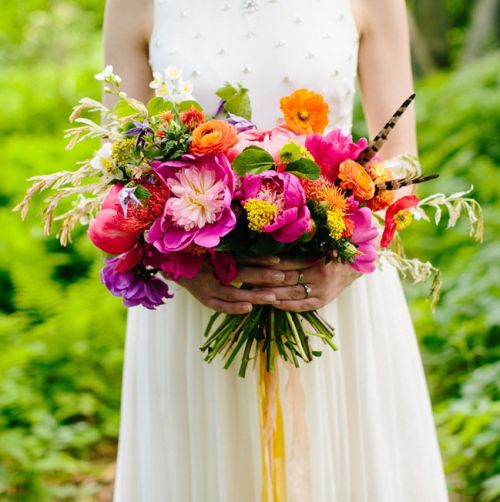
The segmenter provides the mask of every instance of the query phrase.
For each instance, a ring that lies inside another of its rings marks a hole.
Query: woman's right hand
[[[238,258],[238,274],[234,282],[245,284],[243,288],[222,285],[213,275],[212,269],[208,266],[204,266],[202,270],[192,279],[179,278],[178,283],[185,288],[204,305],[216,311],[228,314],[245,314],[250,312],[254,305],[272,305],[276,300],[276,295],[265,288],[283,285],[286,279],[286,274],[282,271],[272,268],[279,264],[279,258],[273,257],[265,257],[263,258]],[[247,289],[247,285],[252,289]]]

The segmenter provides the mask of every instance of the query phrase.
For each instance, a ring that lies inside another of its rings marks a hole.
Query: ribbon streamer
[[[261,444],[262,450],[262,467],[263,473],[262,502],[286,502],[287,498],[286,491],[286,473],[285,440],[282,411],[279,396],[279,382],[278,365],[274,365],[274,371],[268,372],[266,366],[266,355],[261,350],[259,383],[258,384],[262,438]]]
[[[279,365],[276,360],[272,372],[267,372],[266,355],[261,351],[258,390],[261,422],[262,472],[263,481],[261,501],[266,502],[310,502],[312,488],[310,471],[308,431],[305,416],[305,394],[300,375],[300,371],[291,364],[287,364],[288,378],[285,390],[286,404],[288,413],[291,418],[291,445],[289,475],[289,480],[287,484],[285,439],[285,435],[282,411],[279,393]],[[287,485],[289,494],[287,499]]]

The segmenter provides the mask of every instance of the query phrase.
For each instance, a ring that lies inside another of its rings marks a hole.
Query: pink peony
[[[270,170],[257,175],[246,175],[241,182],[241,187],[236,196],[241,201],[243,208],[250,201],[264,201],[267,207],[275,208],[275,215],[269,223],[263,225],[261,230],[271,235],[277,242],[290,243],[298,239],[308,230],[311,217],[309,210],[306,205],[306,196],[301,184],[296,176],[285,172],[281,173]],[[250,224],[252,219],[252,214],[247,214]]]
[[[110,254],[120,254],[128,251],[136,245],[137,241],[137,233],[126,232],[119,228],[117,221],[117,217],[122,211],[118,197],[118,194],[123,187],[117,184],[113,186],[103,202],[102,208],[94,220],[90,222],[87,233],[92,243],[97,247],[103,251]]]
[[[279,153],[284,145],[292,140],[300,144],[304,144],[306,137],[297,135],[283,126],[277,126],[271,130],[265,131],[255,130],[251,130],[243,132],[238,135],[239,142],[227,152],[228,159],[232,162],[236,156],[242,152],[246,148],[250,146],[257,146],[262,148],[271,154],[276,163],[279,163]]]
[[[119,184],[115,184],[111,186],[111,187],[108,193],[101,206],[101,209],[113,209],[122,215],[122,209],[120,201],[118,196],[119,192],[123,189],[123,185]]]
[[[217,154],[179,161],[169,161],[154,165],[154,171],[170,191],[170,196],[166,203],[163,215],[156,219],[146,235],[146,241],[152,244],[162,253],[181,251],[193,244],[206,248],[212,248],[218,245],[221,238],[232,230],[236,223],[236,218],[230,207],[234,189],[234,175],[227,158],[222,154]]]
[[[357,142],[353,144],[351,135],[344,135],[340,129],[336,129],[325,135],[316,134],[308,135],[305,141],[305,146],[321,169],[321,175],[327,178],[329,181],[333,182],[338,178],[339,167],[341,163],[348,159],[355,160],[367,145],[367,140],[363,137]]]
[[[375,269],[375,261],[377,256],[376,245],[376,240],[379,232],[372,222],[372,213],[367,207],[363,207],[356,210],[349,218],[354,224],[354,230],[350,241],[357,246],[358,252],[351,266],[354,270],[364,274],[373,272]]]

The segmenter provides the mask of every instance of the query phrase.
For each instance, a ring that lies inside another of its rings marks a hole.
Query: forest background
[[[71,169],[75,162],[93,151],[89,144],[67,153],[63,134],[72,105],[82,96],[100,97],[100,87],[92,76],[102,68],[101,43],[103,0],[25,0],[21,2],[3,2],[0,23],[0,225],[0,501],[111,501],[119,417],[121,376],[126,312],[119,299],[112,297],[99,282],[100,257],[81,230],[72,245],[62,249],[54,238],[44,238],[40,221],[32,216],[23,224],[12,210],[27,187],[26,177],[54,170]],[[417,223],[404,238],[408,252],[430,260],[442,269],[445,290],[436,314],[431,314],[424,287],[406,286],[425,364],[452,501],[500,501],[500,375],[499,348],[500,318],[500,246],[494,241],[500,230],[500,0],[415,0],[409,4],[416,83],[420,154],[424,172],[440,172],[441,178],[431,187],[421,189],[451,193],[475,185],[474,194],[486,210],[485,242],[480,246],[472,242],[464,225],[450,232]],[[365,133],[359,105],[355,122],[356,136]],[[37,214],[38,201],[30,214]]]

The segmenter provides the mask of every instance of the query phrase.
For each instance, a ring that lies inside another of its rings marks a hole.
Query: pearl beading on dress
[[[200,0],[184,0],[181,5],[173,0],[156,0],[154,29],[150,47],[150,65],[159,72],[170,64],[176,65],[195,81],[194,95],[206,107],[205,101],[211,102],[206,111],[212,112],[214,98],[209,96],[225,81],[238,82],[250,89],[250,97],[261,94],[262,85],[274,89],[277,94],[284,95],[297,88],[306,87],[324,94],[330,103],[332,121],[349,130],[357,60],[358,39],[348,0],[312,0],[307,6],[303,0],[287,0],[289,16],[274,15],[275,9],[283,5],[280,0],[230,0],[211,2]],[[275,122],[279,113],[279,95],[273,98],[266,92],[269,103],[259,104],[253,99],[255,121],[259,123],[259,115],[263,117],[267,127]],[[339,34],[348,41],[341,52],[331,41],[338,39]],[[275,117],[271,120],[263,110],[274,111]],[[293,53],[294,64],[280,62],[289,60]],[[323,82],[322,88],[315,87],[319,81]],[[211,94],[207,87],[208,81],[212,87]],[[207,23],[207,18],[215,22]]]

